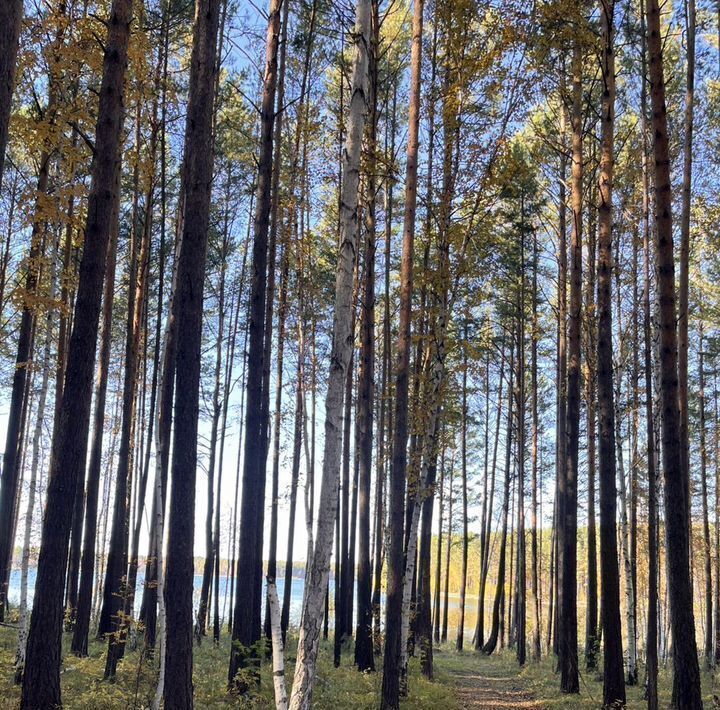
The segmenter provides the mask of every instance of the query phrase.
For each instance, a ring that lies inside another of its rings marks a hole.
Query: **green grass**
[[[602,666],[599,664],[599,671],[586,672],[581,656],[580,689],[580,696],[570,696],[559,693],[559,677],[555,672],[555,659],[545,657],[538,663],[529,662],[520,674],[525,679],[537,699],[541,700],[546,710],[597,708],[602,707]],[[630,710],[645,708],[647,703],[644,697],[644,667],[639,665],[639,684],[631,687],[626,686],[627,706]],[[701,669],[703,698],[706,708],[718,707],[713,701],[719,678],[716,673]],[[672,678],[670,662],[665,666],[660,668],[659,681],[660,707],[670,707]],[[515,660],[508,653],[510,662]]]
[[[436,662],[440,669],[448,675],[472,666],[482,671],[483,666],[491,666],[494,675],[517,676],[521,683],[545,710],[571,710],[596,709],[602,707],[602,666],[599,664],[599,671],[587,672],[581,655],[580,695],[565,695],[559,692],[559,676],[555,671],[555,657],[545,657],[539,662],[528,661],[523,669],[519,669],[514,651],[506,650],[487,658],[470,651],[460,654],[449,652],[437,654]],[[715,697],[719,695],[720,669],[713,672],[701,667],[703,699],[707,709],[720,707],[720,700]],[[640,684],[632,687],[626,686],[627,706],[628,710],[638,710],[647,706],[644,696],[644,667],[639,666]],[[670,663],[660,669],[659,683],[660,697],[660,707],[670,707],[672,677]]]
[[[126,710],[148,708],[154,694],[156,681],[156,669],[154,661],[142,655],[140,650],[128,651],[119,668],[116,680],[112,683],[102,680],[105,662],[106,644],[94,641],[90,645],[90,657],[78,659],[65,650],[61,678],[64,710]],[[262,662],[260,686],[246,697],[239,698],[226,692],[229,642],[226,634],[219,648],[207,640],[194,653],[195,706],[203,710],[237,707],[261,709],[274,707],[270,662]],[[380,705],[381,673],[360,674],[353,666],[351,647],[344,648],[340,669],[333,668],[331,643],[323,642],[319,659],[313,706],[319,710],[373,710]],[[403,706],[419,710],[457,710],[449,676],[441,667],[432,683],[420,677],[417,660],[413,659],[410,670],[410,696]],[[13,682],[16,634],[12,629],[0,627],[0,708],[9,710],[19,706],[20,689]],[[286,652],[286,682],[289,693],[295,657],[295,643],[292,639]],[[65,634],[64,643],[69,647],[70,635]]]
[[[601,707],[603,678],[596,672],[581,672],[580,695],[568,696],[559,693],[559,678],[554,669],[554,659],[545,657],[538,664],[530,660],[522,670],[518,668],[514,653],[508,650],[487,658],[469,650],[459,655],[450,644],[435,650],[435,679],[431,683],[420,676],[418,659],[411,659],[410,676],[410,696],[402,706],[416,710],[459,710],[454,690],[454,674],[467,669],[490,670],[496,675],[516,676],[545,710],[579,710]],[[88,659],[79,659],[65,652],[61,679],[65,710],[123,710],[148,708],[155,690],[156,663],[143,655],[139,649],[128,651],[114,683],[103,681],[106,645],[93,640]],[[236,707],[259,709],[274,708],[270,662],[262,662],[260,684],[250,695],[239,698],[225,692],[230,641],[225,636],[219,648],[206,640],[194,652],[194,679],[196,707],[205,710]],[[353,665],[351,646],[344,647],[341,667],[333,668],[331,643],[323,641],[319,659],[313,707],[319,710],[374,710],[380,705],[381,673],[359,674]],[[11,710],[19,705],[19,687],[13,683],[16,631],[0,626],[0,709]],[[720,707],[720,703],[714,698],[718,692],[719,674],[703,670],[703,695],[707,708]],[[671,676],[669,668],[661,668],[660,684],[661,707],[668,707],[671,691]],[[630,710],[644,708],[643,686],[627,687],[627,706]],[[295,641],[291,640],[286,653],[286,682],[289,691],[295,658]],[[69,637],[66,633],[64,641],[69,645]]]

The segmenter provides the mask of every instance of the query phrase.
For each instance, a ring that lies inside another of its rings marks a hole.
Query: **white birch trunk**
[[[309,710],[311,703],[333,541],[340,468],[344,388],[353,342],[351,322],[354,271],[358,231],[358,193],[361,149],[367,109],[368,58],[371,28],[371,0],[357,0],[355,28],[353,34],[355,46],[351,84],[351,93],[347,135],[343,156],[343,181],[341,197],[339,254],[337,265],[332,345],[325,408],[325,433],[322,478],[315,547],[308,572],[293,686],[290,701],[290,710]]]
[[[410,611],[412,592],[412,584],[414,576],[417,553],[417,539],[420,515],[425,496],[419,492],[425,488],[425,477],[415,498],[408,543],[405,573],[403,579],[403,587],[401,617],[400,675],[399,683],[400,691],[400,697],[406,697],[408,693],[408,664],[409,660],[408,643],[410,620]],[[426,468],[424,461],[422,467],[424,473]]]
[[[268,581],[267,592],[270,615],[273,667],[273,676],[276,710],[287,710],[287,694],[285,684],[284,659],[284,652],[280,621],[280,607],[276,583]]]

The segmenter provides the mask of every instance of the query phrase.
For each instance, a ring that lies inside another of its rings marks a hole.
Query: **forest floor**
[[[471,653],[458,654],[451,651],[439,651],[436,655],[437,666],[448,675],[452,683],[455,699],[461,710],[503,710],[512,708],[530,710],[542,710],[542,704],[535,699],[527,681],[509,663],[508,654],[488,657],[481,657]]]
[[[539,662],[529,661],[522,670],[518,668],[514,652],[507,650],[489,657],[479,655],[471,650],[458,654],[450,644],[435,650],[435,677],[432,683],[421,676],[417,659],[411,659],[409,684],[410,696],[401,704],[404,710],[587,710],[602,707],[602,677],[596,672],[581,672],[580,695],[570,696],[559,694],[559,679],[554,670],[554,658],[544,658]],[[65,710],[143,710],[148,707],[155,691],[156,663],[139,650],[129,649],[113,683],[102,681],[106,644],[93,640],[88,659],[78,659],[65,651],[61,678]],[[274,707],[270,663],[262,662],[260,685],[248,696],[239,697],[228,693],[226,687],[229,641],[226,634],[218,648],[207,639],[194,653],[195,707],[199,710],[211,710],[231,707],[264,710]],[[380,705],[381,673],[360,674],[354,669],[351,645],[344,647],[340,668],[333,668],[331,640],[321,646],[313,706],[314,710],[376,710]],[[13,684],[16,630],[0,626],[0,710],[15,710],[19,704],[19,687]],[[703,671],[703,693],[706,710],[720,707],[717,699],[720,674]],[[642,685],[627,688],[627,709],[636,710],[646,707]],[[660,676],[661,708],[669,705],[671,677],[668,668],[663,668]],[[291,685],[296,645],[292,640],[287,648],[286,684]],[[70,636],[64,633],[64,643],[69,646]]]
[[[600,661],[599,670],[588,672],[581,655],[580,694],[566,695],[559,692],[559,676],[555,671],[556,658],[544,656],[538,663],[529,659],[523,669],[519,669],[514,651],[506,649],[489,657],[480,655],[471,650],[459,654],[448,644],[435,652],[436,680],[443,684],[450,682],[453,692],[453,704],[449,707],[461,710],[565,710],[593,710],[602,707],[602,666]],[[705,710],[720,708],[720,667],[711,672],[701,665],[703,699]],[[626,686],[627,710],[643,710],[648,706],[644,694],[644,667],[639,665],[640,682],[633,686]],[[661,666],[659,679],[660,707],[669,707],[671,695],[671,668],[669,662]]]

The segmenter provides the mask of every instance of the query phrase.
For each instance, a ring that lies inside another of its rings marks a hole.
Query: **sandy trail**
[[[461,708],[465,710],[500,710],[511,709],[542,710],[540,703],[533,699],[532,695],[523,684],[521,678],[507,675],[507,669],[495,667],[488,659],[477,658],[477,662],[472,664],[475,668],[452,669],[451,673],[456,687],[456,694]]]

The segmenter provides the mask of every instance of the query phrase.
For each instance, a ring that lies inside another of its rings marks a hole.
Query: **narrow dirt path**
[[[534,699],[529,689],[525,686],[521,677],[511,674],[507,664],[493,657],[464,656],[462,663],[450,661],[445,667],[455,687],[459,706],[464,710],[507,710],[511,709],[530,710],[542,710],[542,705]]]

